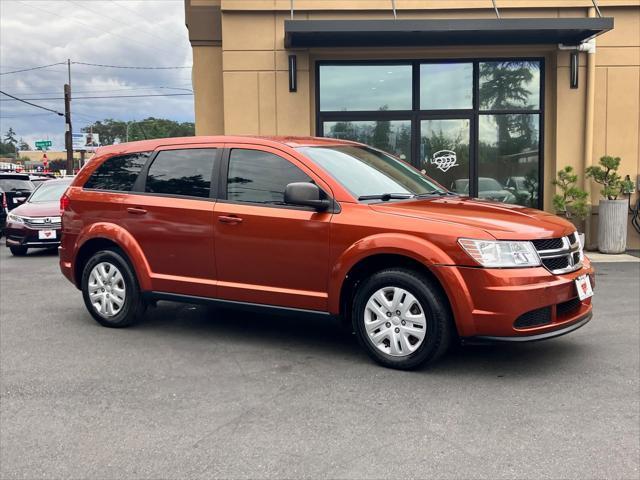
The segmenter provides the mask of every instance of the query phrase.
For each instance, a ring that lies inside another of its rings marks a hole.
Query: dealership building
[[[636,181],[640,171],[640,7],[637,0],[251,0],[185,0],[186,22],[193,51],[196,134],[313,135],[362,141],[405,159],[448,188],[466,195],[553,210],[554,178],[557,171],[569,164],[580,174],[579,185],[589,191],[594,209],[587,228],[590,246],[594,247],[599,187],[584,179],[583,171],[605,154],[622,157],[621,173]],[[628,248],[640,248],[640,235],[630,226]]]

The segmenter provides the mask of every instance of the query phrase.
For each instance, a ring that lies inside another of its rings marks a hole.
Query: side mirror
[[[318,211],[326,211],[330,206],[330,201],[325,199],[320,199],[320,190],[318,186],[312,183],[304,182],[295,182],[287,185],[285,189],[284,200],[286,204],[312,207]]]

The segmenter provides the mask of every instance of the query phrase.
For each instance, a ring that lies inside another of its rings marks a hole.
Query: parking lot
[[[594,320],[578,332],[558,339],[530,345],[459,348],[434,367],[415,372],[392,371],[377,366],[359,349],[354,338],[333,322],[252,315],[203,307],[163,303],[148,310],[144,323],[119,331],[98,326],[86,312],[80,293],[59,274],[56,254],[35,251],[24,258],[12,258],[2,244],[0,251],[0,353],[1,357],[0,478],[332,478],[639,478],[640,263],[598,264]]]

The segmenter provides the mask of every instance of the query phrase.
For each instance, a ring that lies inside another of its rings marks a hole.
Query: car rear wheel
[[[120,252],[113,250],[104,250],[94,254],[84,266],[82,278],[82,287],[83,297],[86,307],[97,322],[106,327],[117,328],[126,327],[137,321],[144,313],[146,306],[138,286],[137,280],[131,268]]]
[[[402,269],[388,269],[376,273],[361,283],[355,295],[352,316],[356,333],[360,342],[371,357],[383,366],[399,369],[413,369],[425,363],[434,361],[446,351],[449,345],[452,331],[452,320],[446,299],[438,286],[428,278],[410,270]]]
[[[17,256],[25,256],[27,253],[28,249],[27,247],[19,246],[13,246],[9,247],[12,254],[12,255]]]

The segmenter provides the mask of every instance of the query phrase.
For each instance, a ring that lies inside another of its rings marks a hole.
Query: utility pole
[[[65,122],[66,126],[65,131],[66,164],[66,169],[68,174],[72,175],[74,170],[73,148],[72,135],[71,108],[70,109],[71,97],[71,81],[70,62],[69,58],[67,62],[68,70],[68,83],[64,85]]]

